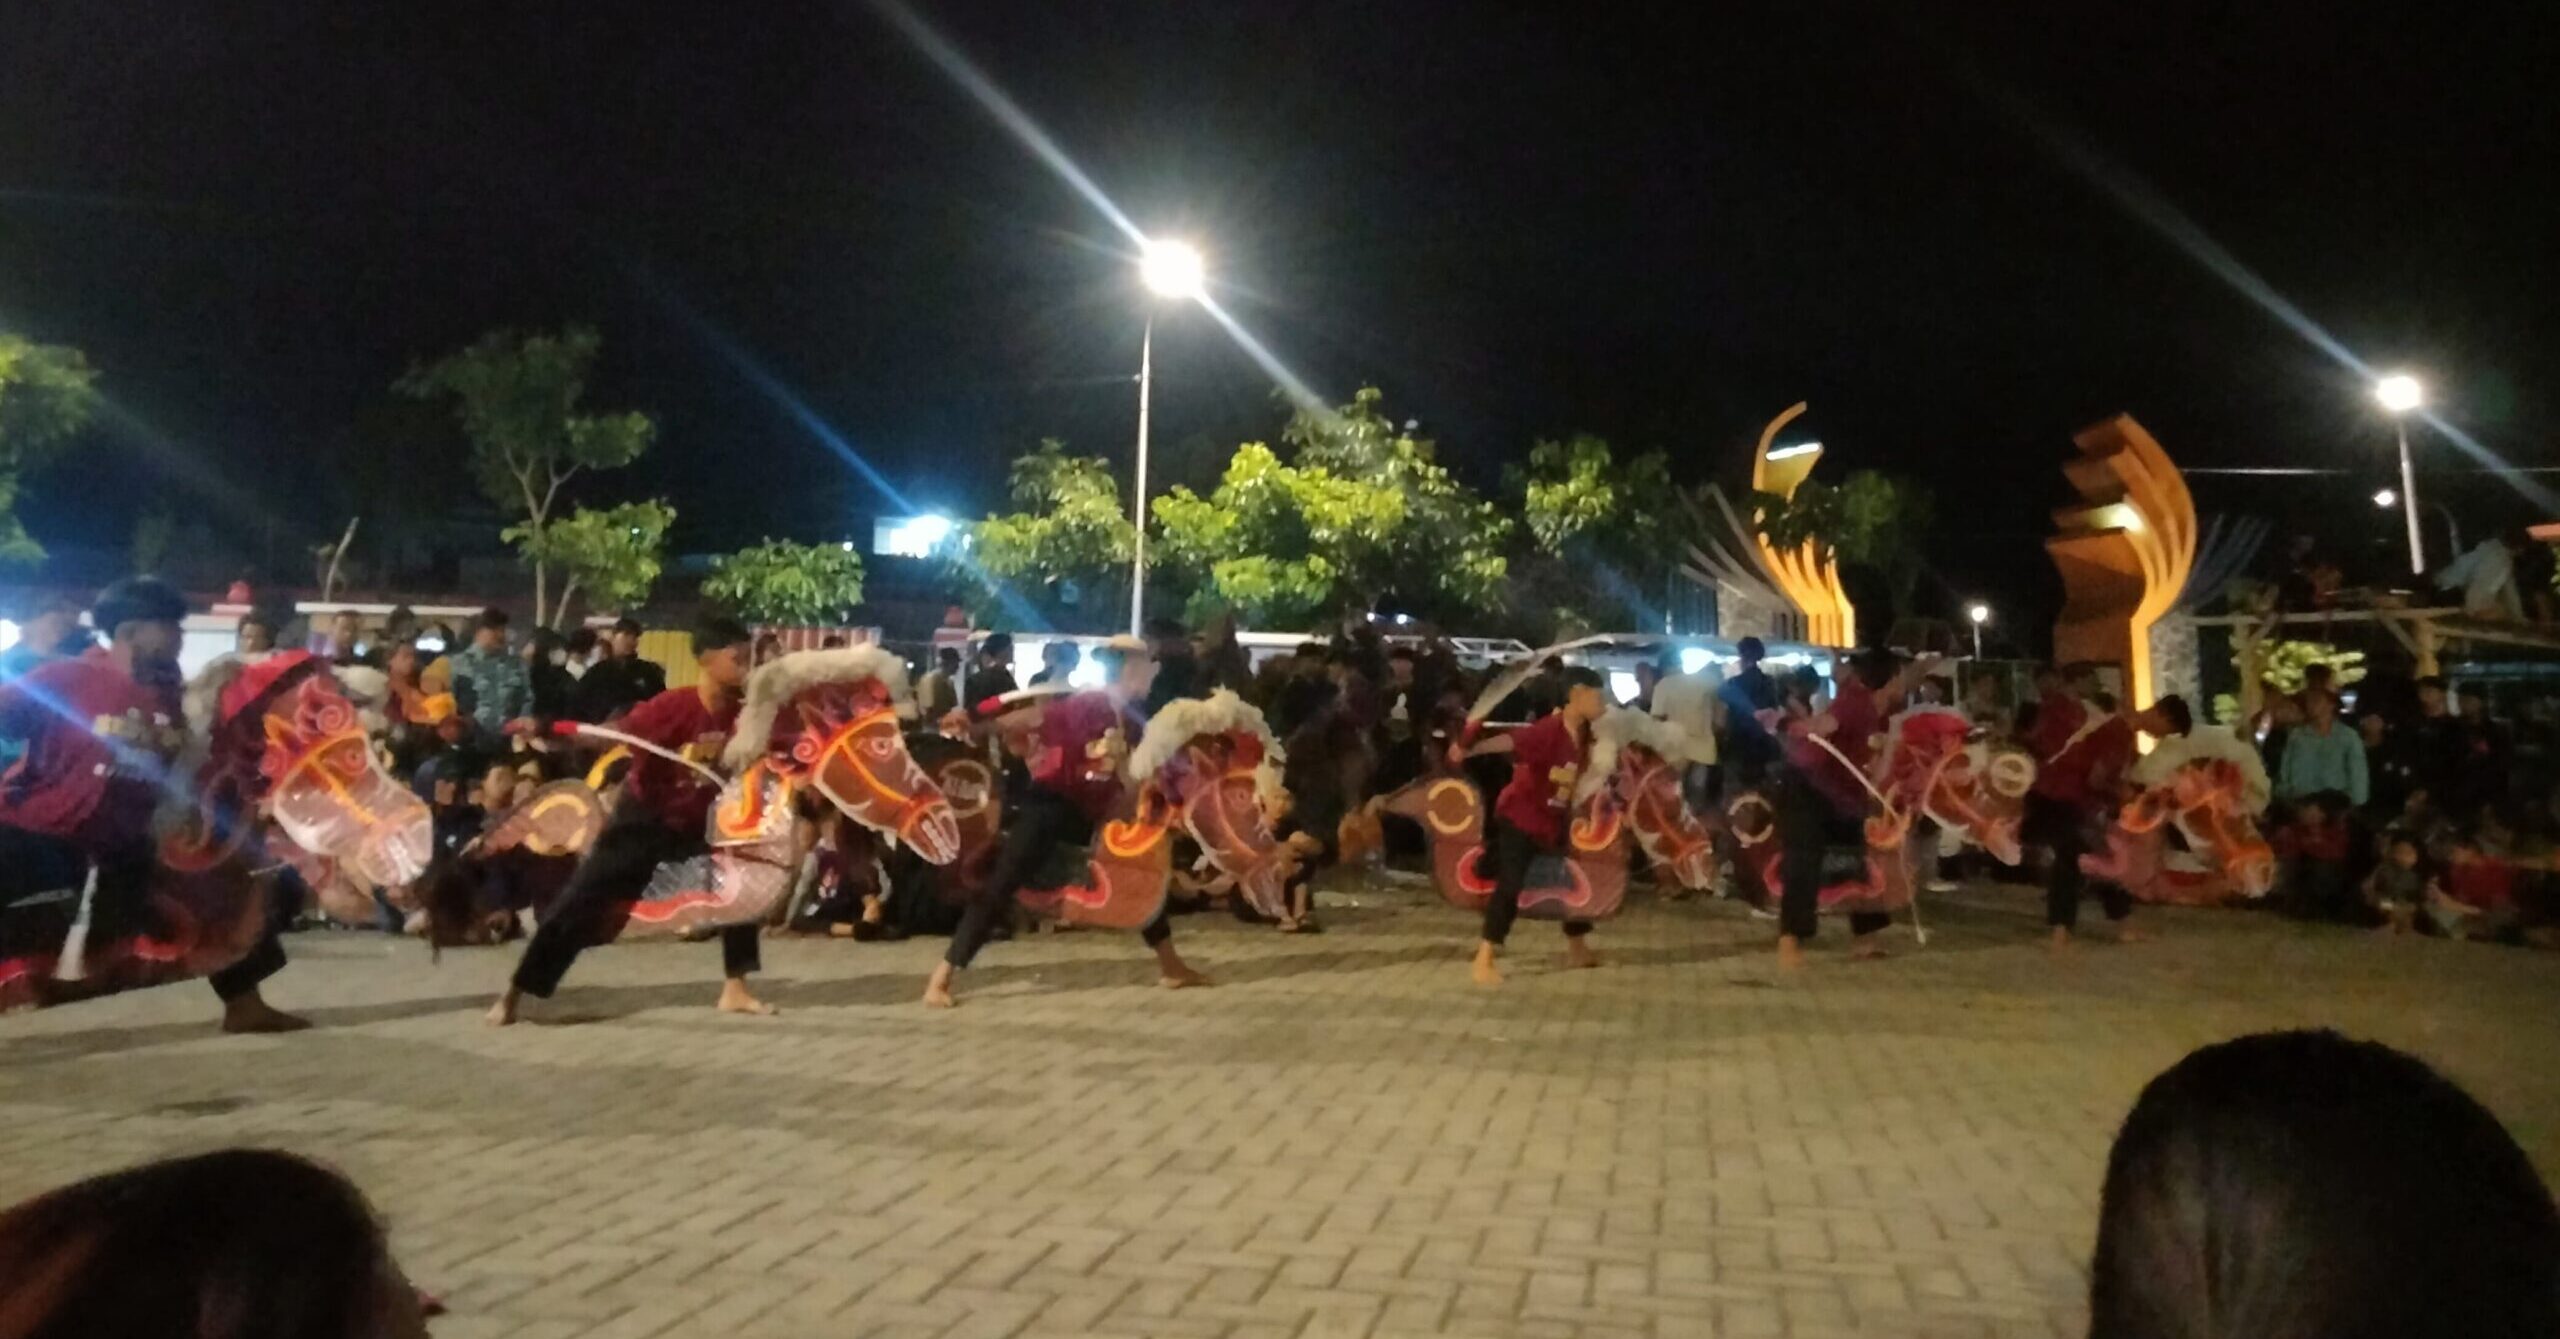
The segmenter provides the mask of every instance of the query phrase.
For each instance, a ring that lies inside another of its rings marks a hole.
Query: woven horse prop
[[[947,863],[960,851],[959,825],[945,796],[905,747],[898,716],[907,692],[902,662],[875,647],[789,654],[758,669],[749,681],[738,728],[722,755],[734,773],[725,778],[700,762],[606,727],[571,725],[566,733],[662,755],[721,784],[707,820],[708,852],[660,865],[638,898],[606,909],[595,942],[632,938],[698,938],[727,927],[764,922],[788,895],[798,867],[797,798],[804,789],[825,799],[869,830],[911,847],[931,863]],[[604,827],[605,800],[580,782],[546,784],[494,825],[463,859],[483,859],[523,847],[545,855],[580,854]],[[438,908],[439,939],[448,943],[469,918],[466,905]],[[458,903],[468,894],[467,880],[440,880]]]
[[[209,975],[245,958],[270,929],[269,889],[251,867],[270,858],[262,847],[304,853],[360,871],[362,877],[404,882],[422,868],[430,841],[425,807],[380,772],[366,745],[359,712],[322,661],[294,651],[257,662],[223,660],[188,689],[188,709],[200,722],[207,752],[196,774],[194,809],[159,842],[157,862],[138,906],[82,912],[85,891],[74,882],[60,899],[19,906],[11,915],[38,921],[12,927],[12,942],[46,944],[44,949],[0,957],[0,1008],[56,1004]]]
[[[1564,853],[1538,855],[1532,862],[1519,899],[1520,916],[1545,920],[1601,920],[1617,914],[1627,888],[1630,833],[1655,864],[1687,889],[1711,888],[1716,870],[1711,837],[1680,796],[1676,774],[1664,755],[1676,751],[1677,729],[1626,709],[1615,709],[1593,722],[1591,759],[1577,785]],[[1435,885],[1450,905],[1481,912],[1494,890],[1493,870],[1486,868],[1485,805],[1481,792],[1467,776],[1453,773],[1425,777],[1384,798],[1384,811],[1420,822],[1428,839]]]
[[[1898,724],[1887,753],[1884,789],[1889,793],[1921,789],[1923,812],[1943,829],[1951,830],[2005,865],[2016,866],[2024,856],[2020,834],[2026,798],[2038,774],[2034,756],[2022,750],[1996,747],[1981,741],[1966,741],[1971,727],[1962,715],[1941,707],[1923,707],[1907,713]]]
[[[337,670],[305,652],[292,651],[255,661],[227,656],[210,664],[188,688],[188,713],[207,743],[208,758],[198,783],[211,802],[234,813],[264,817],[241,820],[267,860],[291,865],[330,917],[348,923],[367,924],[377,917],[377,894],[400,912],[418,909],[413,887],[428,866],[433,847],[431,814],[425,803],[384,770],[370,743],[375,721],[360,704],[347,679],[377,672],[359,669]]]
[[[2236,898],[2258,898],[2272,889],[2277,869],[2273,851],[2257,828],[2244,798],[2246,781],[2239,767],[2225,759],[2202,758],[2179,767],[2164,782],[2144,789],[2123,804],[2107,831],[2103,848],[2080,857],[2085,875],[2117,884],[2138,900],[2176,905],[2214,905]],[[2172,830],[2184,841],[2183,853],[2170,848]]]
[[[1943,733],[1924,730],[1916,736],[1907,731],[1892,745],[1885,763],[1886,784],[1880,785],[1855,768],[1825,740],[1816,741],[1841,766],[1856,772],[1869,797],[1857,848],[1826,849],[1815,899],[1821,914],[1884,914],[1913,907],[1916,933],[1925,945],[1927,932],[1917,924],[1915,870],[1916,822],[1936,796],[1955,802],[1945,777],[1969,756],[1963,746],[1951,746]],[[1776,897],[1783,888],[1784,843],[1773,800],[1757,790],[1737,796],[1728,806],[1728,824],[1738,849],[1737,867],[1755,882],[1763,900]],[[2009,850],[2015,852],[2014,824],[2009,829]],[[1996,840],[1997,825],[1985,829]]]
[[[1173,869],[1173,836],[1180,831],[1199,845],[1204,861],[1235,880],[1236,888],[1259,910],[1276,915],[1283,908],[1292,859],[1271,833],[1259,800],[1276,773],[1277,751],[1257,709],[1223,690],[1206,700],[1179,700],[1156,713],[1129,759],[1121,800],[1097,828],[1090,850],[1063,846],[1016,894],[1016,902],[1034,915],[1066,924],[1116,929],[1141,929],[1161,912]],[[963,904],[984,884],[1001,843],[1003,809],[1001,777],[984,752],[959,741],[937,737],[910,744],[950,800],[958,821],[961,853],[936,882],[945,900]],[[1006,746],[1028,752],[1017,739]]]

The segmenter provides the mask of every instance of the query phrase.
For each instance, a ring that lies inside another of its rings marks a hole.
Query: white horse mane
[[[891,702],[902,718],[911,718],[915,710],[902,658],[876,645],[789,653],[757,669],[751,676],[736,730],[722,757],[732,770],[744,767],[765,753],[780,707],[804,691],[823,684],[878,680],[888,691]]]
[[[1276,770],[1280,749],[1260,710],[1230,690],[1219,689],[1206,699],[1178,699],[1168,703],[1147,721],[1142,739],[1129,754],[1126,765],[1128,777],[1143,781],[1172,760],[1189,740],[1198,735],[1246,731],[1258,737],[1264,745],[1266,764]]]
[[[1667,759],[1688,757],[1689,734],[1685,728],[1673,722],[1657,719],[1630,707],[1613,707],[1592,723],[1590,758],[1575,786],[1575,802],[1580,803],[1606,785],[1613,774],[1622,747],[1629,743],[1641,744]]]

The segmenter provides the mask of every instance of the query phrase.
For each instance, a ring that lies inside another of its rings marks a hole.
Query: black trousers
[[[660,866],[704,853],[709,846],[702,832],[681,833],[664,825],[651,812],[626,800],[619,805],[529,940],[513,977],[514,988],[539,998],[549,998],[578,956],[602,937],[605,918],[615,904],[636,900]],[[739,978],[760,969],[760,926],[743,925],[720,932],[725,976]]]
[[[2091,849],[2090,818],[2075,805],[2030,793],[2027,831],[2032,839],[2049,847],[2052,855],[2046,902],[2048,926],[2068,929],[2076,927],[2087,880],[2080,866],[2080,857]],[[2132,913],[2132,898],[2121,886],[2101,883],[2099,892],[2104,913],[2109,921],[2122,921]]]
[[[1534,860],[1541,854],[1558,853],[1497,814],[1492,817],[1488,843],[1495,870],[1495,884],[1483,915],[1482,939],[1497,946],[1504,944],[1518,916],[1519,900]],[[1570,937],[1580,937],[1592,932],[1591,922],[1570,919],[1562,924],[1563,932]]]
[[[946,962],[955,969],[967,968],[1007,915],[1017,893],[1061,845],[1089,844],[1094,839],[1094,825],[1068,799],[1033,785],[1006,817],[1002,844],[984,882],[964,908],[946,954]],[[1143,941],[1152,948],[1170,939],[1172,930],[1162,912],[1141,931]]]
[[[1782,844],[1779,912],[1781,933],[1803,941],[1815,938],[1819,927],[1819,898],[1826,848],[1835,845],[1857,845],[1863,852],[1865,840],[1862,815],[1843,813],[1814,787],[1790,776],[1777,787],[1776,815]],[[1888,913],[1857,912],[1848,918],[1852,935],[1877,933],[1891,924]]]
[[[9,911],[19,900],[68,891],[76,898],[94,862],[100,875],[92,905],[90,944],[128,937],[139,930],[157,854],[149,847],[97,857],[66,838],[0,826],[0,956],[53,952],[60,947],[61,925],[51,916],[13,925]],[[248,995],[288,961],[278,934],[295,909],[287,899],[270,898],[266,931],[247,957],[206,977],[219,998],[226,1002]]]

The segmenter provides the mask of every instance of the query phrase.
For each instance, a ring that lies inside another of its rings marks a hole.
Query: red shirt
[[[2024,742],[2035,757],[2040,767],[2052,761],[2087,721],[2087,706],[2067,691],[2041,695],[2032,728]]]
[[[717,710],[704,704],[697,685],[664,691],[634,707],[614,727],[706,766],[715,766],[739,714],[739,699],[726,695]],[[636,750],[624,783],[625,796],[649,810],[670,829],[690,835],[703,834],[720,788],[692,769],[642,750]]]
[[[1037,747],[1028,761],[1033,781],[1040,788],[1068,799],[1090,820],[1100,821],[1120,796],[1122,768],[1129,750],[1143,735],[1144,719],[1136,712],[1114,703],[1107,692],[1097,690],[1076,693],[1049,701],[1041,708]]]
[[[47,662],[0,689],[0,735],[18,756],[0,777],[0,825],[70,839],[94,854],[148,843],[167,762],[184,742],[183,720],[173,691],[141,685],[101,650],[80,657]]]
[[[2124,717],[2115,715],[2060,750],[2059,756],[2041,759],[2033,791],[2054,800],[2082,807],[2109,802],[2136,753],[2136,734]],[[2041,713],[2038,734],[2042,735]]]
[[[1588,736],[1578,740],[1566,727],[1563,712],[1554,712],[1511,734],[1513,768],[1510,780],[1496,799],[1495,811],[1503,820],[1545,846],[1558,848],[1563,842],[1574,791],[1588,758]]]

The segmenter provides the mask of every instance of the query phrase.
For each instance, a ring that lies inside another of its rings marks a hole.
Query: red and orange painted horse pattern
[[[2179,905],[2216,905],[2236,898],[2261,898],[2274,886],[2276,857],[2248,811],[2245,779],[2238,765],[2224,759],[2200,759],[2178,768],[2164,783],[2145,789],[2126,802],[2107,831],[2104,848],[2081,857],[2082,871],[2089,877],[2116,883],[2140,901]],[[2172,829],[2184,840],[2185,852],[2174,852],[2167,841]]]
[[[1173,838],[1177,830],[1193,838],[1208,861],[1229,877],[1256,908],[1276,915],[1292,865],[1271,833],[1260,799],[1277,761],[1258,711],[1223,691],[1206,700],[1180,700],[1157,713],[1129,761],[1130,783],[1112,815],[1099,825],[1089,853],[1062,858],[1034,876],[1017,894],[1017,902],[1033,914],[1070,924],[1119,929],[1140,929],[1161,913],[1171,876]],[[947,899],[963,903],[982,886],[1001,840],[1003,808],[998,772],[983,750],[939,737],[910,743],[938,785],[953,799],[961,850],[939,887]],[[1023,740],[1008,739],[1008,751],[1030,753]]]
[[[945,795],[906,749],[895,708],[904,691],[903,665],[875,647],[789,654],[755,671],[725,762],[737,770],[724,786],[709,818],[709,852],[660,867],[640,898],[611,912],[603,938],[690,937],[767,919],[788,895],[798,864],[794,799],[803,786],[821,795],[863,826],[911,846],[930,863],[946,864],[960,853],[960,825]]]
[[[1841,868],[1827,861],[1817,893],[1817,908],[1824,914],[1890,913],[1909,906],[1915,893],[1916,821],[1924,812],[1961,826],[1997,858],[2014,861],[2019,854],[2012,800],[2020,806],[2033,777],[2032,759],[1976,755],[1964,742],[1962,730],[1939,724],[1945,713],[1921,713],[1896,735],[1885,760],[1883,781],[1871,791],[1856,854]],[[1728,825],[1738,849],[1738,862],[1771,899],[1781,893],[1784,847],[1772,798],[1755,790],[1739,796],[1728,805]]]
[[[1568,827],[1566,854],[1539,856],[1532,864],[1520,896],[1519,911],[1524,918],[1555,920],[1602,920],[1621,909],[1628,878],[1627,828],[1616,798],[1605,789],[1578,803]],[[1435,885],[1449,903],[1466,911],[1482,911],[1493,892],[1494,872],[1485,862],[1485,805],[1476,784],[1462,775],[1424,777],[1385,798],[1386,811],[1419,821],[1428,839]]]
[[[270,834],[254,819],[263,805],[275,814],[273,845],[332,871],[342,862],[386,875],[413,877],[430,842],[425,806],[384,777],[370,755],[356,709],[322,660],[292,651],[257,663],[227,658],[211,667],[186,694],[207,744],[206,759],[195,778],[195,812],[165,838],[139,907],[92,910],[92,925],[116,927],[86,936],[79,980],[64,980],[59,946],[79,915],[81,889],[76,882],[54,900],[14,910],[13,938],[58,946],[0,960],[0,1008],[61,1003],[208,975],[245,958],[269,929],[268,892],[250,868],[266,859],[259,839]]]
[[[1577,787],[1564,854],[1534,859],[1521,895],[1520,914],[1534,919],[1597,920],[1614,915],[1622,905],[1628,881],[1631,837],[1655,868],[1686,889],[1712,888],[1718,867],[1712,835],[1682,797],[1678,770],[1666,755],[1686,756],[1677,728],[1628,709],[1615,709],[1593,722],[1587,773]],[[1485,864],[1485,805],[1480,791],[1466,776],[1450,774],[1425,778],[1385,798],[1385,810],[1419,821],[1430,843],[1435,884],[1451,905],[1481,911],[1492,893],[1494,871]]]

